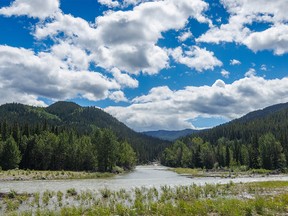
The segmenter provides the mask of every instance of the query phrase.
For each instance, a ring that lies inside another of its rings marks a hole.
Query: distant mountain
[[[188,129],[184,129],[186,130],[172,131],[165,130],[151,131],[147,131],[142,133],[152,137],[158,138],[163,140],[172,141],[173,141],[181,137],[188,136],[186,135],[191,135],[191,134],[199,132],[198,130]]]
[[[204,130],[194,135],[187,136],[186,139],[190,139],[191,136],[199,136],[205,140],[215,144],[219,138],[224,137],[230,140],[241,140],[248,143],[252,143],[258,140],[259,137],[266,133],[270,132],[279,140],[283,143],[288,143],[288,103],[283,103],[270,106],[263,109],[254,111],[247,114],[240,118],[236,119],[224,124],[217,126],[213,128]]]
[[[132,145],[138,156],[139,162],[145,162],[154,160],[165,147],[170,144],[170,142],[151,137],[141,133],[137,133],[109,114],[98,108],[92,107],[82,107],[75,103],[71,102],[64,102],[60,101],[53,104],[46,108],[30,106],[16,103],[7,104],[0,106],[0,123],[6,122],[9,126],[17,123],[21,127],[29,126],[31,128],[36,128],[45,124],[51,127],[59,128],[56,130],[69,129],[76,130],[78,134],[90,134],[93,130],[93,128],[109,128],[115,133],[119,140],[127,140]]]

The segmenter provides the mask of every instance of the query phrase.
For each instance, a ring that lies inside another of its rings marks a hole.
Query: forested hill
[[[288,103],[283,104],[279,104],[265,108],[265,109],[252,112],[240,118],[219,126],[209,129],[200,132],[177,140],[173,145],[165,149],[160,160],[164,165],[178,167],[198,167],[210,169],[214,167],[227,167],[242,166],[248,168],[263,168],[272,170],[277,169],[288,169]]]
[[[271,132],[281,143],[288,143],[288,103],[284,103],[282,104],[278,104],[259,110],[251,112],[240,118],[219,126],[204,131],[191,136],[198,136],[212,143],[216,143],[219,138],[224,137],[230,140],[241,140],[244,142],[251,143],[257,141],[263,134]]]
[[[249,113],[238,119],[233,120],[232,122],[243,122],[243,123],[254,120],[260,118],[264,118],[272,114],[282,110],[288,109],[288,103],[280,103],[282,104],[278,104],[267,107],[263,109],[257,110]]]
[[[82,107],[72,102],[57,102],[45,108],[13,103],[0,106],[0,124],[3,134],[3,126],[7,125],[9,130],[13,130],[13,127],[19,127],[21,132],[28,134],[24,131],[29,129],[29,134],[36,134],[44,130],[47,128],[54,133],[59,133],[62,131],[73,130],[80,136],[85,135],[89,135],[97,128],[104,129],[102,128],[107,128],[114,132],[118,140],[125,140],[129,142],[137,154],[140,163],[150,161],[156,159],[161,151],[169,144],[169,142],[147,136],[143,134],[134,131],[107,113],[100,109],[93,107]],[[2,138],[5,138],[6,135],[2,134]]]

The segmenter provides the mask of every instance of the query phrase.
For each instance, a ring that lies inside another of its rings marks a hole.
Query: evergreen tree
[[[283,168],[283,167],[286,163],[285,157],[283,153],[283,149],[279,141],[277,141],[273,135],[274,134],[269,133],[264,135],[259,138],[259,148],[260,162],[262,167],[266,169],[274,169]]]
[[[129,170],[135,167],[137,159],[136,156],[136,154],[133,149],[128,143],[127,141],[119,143],[119,144],[117,152],[117,165],[124,168],[124,169]]]
[[[11,169],[17,168],[21,160],[21,154],[16,142],[15,141],[13,138],[14,137],[10,137],[4,142],[1,158],[1,164],[2,169],[6,170]]]
[[[112,131],[108,129],[104,129],[103,132],[101,142],[100,141],[97,145],[97,151],[98,167],[99,171],[101,171],[105,172],[109,171],[111,172],[116,164],[116,151],[115,151],[117,144],[116,138]]]

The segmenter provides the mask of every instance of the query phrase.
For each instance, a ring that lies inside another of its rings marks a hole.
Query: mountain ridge
[[[23,127],[28,124],[36,128],[39,124],[46,124],[59,129],[64,128],[76,129],[79,134],[89,134],[96,128],[107,128],[112,130],[118,138],[120,140],[127,140],[135,150],[139,157],[139,161],[142,163],[154,160],[158,157],[158,153],[166,146],[170,144],[168,141],[164,141],[156,138],[150,137],[144,134],[138,133],[127,126],[108,113],[96,107],[83,107],[73,102],[59,101],[47,107],[38,107],[15,103],[4,104],[0,106],[0,123],[6,121],[7,123],[12,125],[16,123]]]
[[[276,104],[260,109],[250,112],[243,116],[239,118],[212,128],[201,131],[195,135],[194,134],[186,136],[183,140],[188,139],[192,136],[193,137],[198,136],[212,143],[216,143],[218,138],[223,137],[233,140],[236,139],[245,139],[250,142],[257,140],[261,135],[263,133],[273,132],[278,140],[279,138],[281,142],[286,142],[288,138],[283,137],[283,130],[288,130],[288,103],[279,103],[281,104]]]

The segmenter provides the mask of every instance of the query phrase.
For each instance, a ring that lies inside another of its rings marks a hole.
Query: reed
[[[114,192],[106,187],[98,191],[78,191],[74,188],[69,189],[64,193],[60,191],[56,192],[46,191],[41,194],[37,193],[31,194],[18,194],[14,191],[5,194],[0,202],[0,214],[9,215],[91,215],[168,215],[229,215],[288,215],[288,182],[261,182],[241,184],[228,183],[224,185],[216,184],[208,184],[200,186],[194,184],[187,186],[179,186],[175,187],[165,186],[158,188],[153,187],[149,188],[142,187],[129,190],[122,189]],[[32,208],[24,208],[29,206]]]

